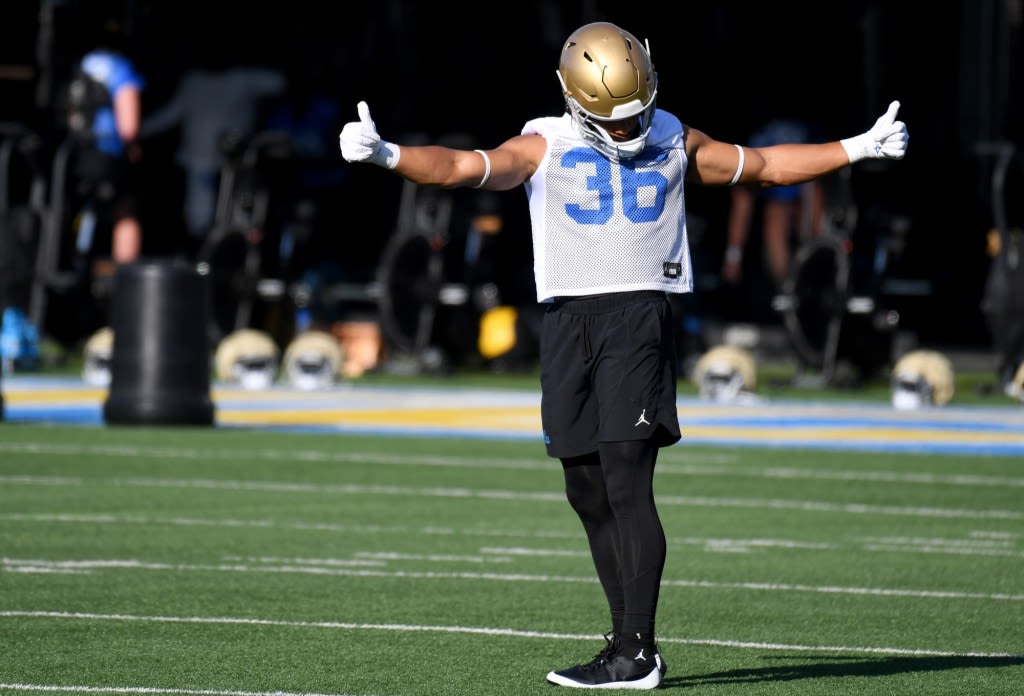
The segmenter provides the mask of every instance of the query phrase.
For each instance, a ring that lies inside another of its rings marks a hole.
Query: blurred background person
[[[37,257],[34,264],[46,264],[32,287],[29,312],[40,333],[55,339],[66,348],[107,323],[116,266],[138,261],[144,246],[141,212],[142,150],[139,142],[144,90],[147,82],[134,57],[134,47],[129,33],[116,15],[97,12],[96,16],[79,18],[76,34],[66,42],[67,60],[61,67],[61,77],[52,106],[58,142],[51,166],[47,197],[50,203],[40,235],[47,235],[46,255]]]
[[[187,253],[193,254],[214,224],[221,170],[227,144],[241,142],[259,129],[266,99],[284,94],[288,82],[283,72],[270,67],[232,64],[230,46],[214,33],[197,41],[194,64],[183,75],[169,101],[147,116],[142,123],[142,134],[147,138],[172,129],[179,129],[175,159],[185,176],[183,218],[187,235],[184,242]]]
[[[820,180],[798,185],[766,187],[738,186],[732,188],[727,228],[727,245],[723,261],[722,276],[727,283],[738,284],[743,280],[745,266],[744,261],[751,231],[756,219],[760,219],[763,245],[763,256],[755,262],[763,263],[773,287],[773,294],[779,292],[789,273],[790,261],[796,246],[803,240],[821,234],[825,210],[824,190]],[[774,120],[757,130],[750,138],[751,147],[765,147],[782,143],[811,143],[813,139],[811,128],[802,122],[790,120]]]
[[[141,160],[139,141],[142,113],[142,92],[145,82],[131,59],[122,51],[120,27],[112,21],[103,21],[97,46],[83,55],[75,70],[69,87],[68,126],[71,133],[80,137],[74,174],[80,193],[100,203],[102,208],[98,220],[111,221],[112,227],[110,246],[112,260],[117,264],[136,260],[142,249],[142,230],[137,211],[136,166]],[[77,244],[80,252],[93,247],[92,231],[80,229]]]

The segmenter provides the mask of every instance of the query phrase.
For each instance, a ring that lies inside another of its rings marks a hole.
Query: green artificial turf
[[[535,442],[294,434],[232,429],[80,427],[0,423],[0,693],[330,694],[340,696],[551,695],[565,690],[545,683],[545,672],[590,658],[601,647],[608,620],[581,529],[562,495],[560,467]],[[685,442],[662,452],[655,485],[669,546],[657,626],[669,671],[661,693],[833,695],[1024,694],[1024,465],[1014,458],[690,446]]]

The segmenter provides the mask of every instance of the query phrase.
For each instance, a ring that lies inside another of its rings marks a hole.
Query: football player
[[[580,518],[610,613],[611,626],[604,646],[592,661],[547,673],[549,682],[570,687],[651,689],[661,684],[666,667],[655,640],[655,618],[667,544],[653,496],[653,477],[658,450],[680,440],[676,401],[676,359],[668,294],[693,291],[683,183],[790,185],[812,180],[866,158],[903,158],[908,142],[907,127],[895,118],[899,104],[894,101],[870,130],[845,140],[818,144],[785,144],[754,148],[718,141],[656,106],[658,82],[648,45],[615,24],[600,22],[578,27],[563,44],[557,74],[566,105],[564,114],[528,120],[520,133],[488,151],[401,145],[380,138],[365,101],[357,105],[358,120],[345,124],[338,139],[345,160],[380,165],[418,184],[503,190],[525,187],[531,220],[537,300],[545,305],[540,351],[543,435],[548,455],[562,462],[567,500]]]

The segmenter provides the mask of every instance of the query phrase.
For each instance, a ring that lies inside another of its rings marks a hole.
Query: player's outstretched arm
[[[468,187],[502,190],[518,186],[532,171],[525,155],[536,150],[523,144],[524,137],[514,138],[494,150],[463,150],[433,145],[423,146],[400,146],[380,138],[366,102],[360,102],[357,106],[359,120],[345,124],[339,136],[339,145],[343,158],[349,162],[366,162],[387,168],[416,183],[447,188]]]
[[[703,183],[712,184],[756,183],[769,186],[798,184],[815,179],[864,159],[902,159],[906,153],[909,137],[906,125],[895,118],[900,105],[898,101],[893,101],[887,110],[868,131],[850,138],[821,144],[783,144],[760,148],[742,147],[713,140],[696,130],[687,137],[693,141],[688,149],[695,164],[695,170],[688,176]]]

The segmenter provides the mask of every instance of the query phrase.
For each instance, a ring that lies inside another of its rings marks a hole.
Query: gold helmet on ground
[[[103,387],[109,387],[111,380],[111,365],[113,352],[114,334],[111,327],[106,326],[93,333],[85,344],[83,351],[83,369],[82,376],[84,381],[92,386]]]
[[[723,344],[711,348],[699,358],[693,369],[692,380],[698,386],[699,394],[702,398],[718,401],[734,401],[746,394],[751,394],[757,386],[757,367],[755,357],[744,348],[727,344]]]
[[[562,87],[567,108],[582,137],[603,154],[615,160],[633,157],[644,149],[654,115],[657,90],[657,75],[647,46],[638,41],[635,36],[611,23],[595,22],[581,27],[572,33],[564,44],[557,73]],[[608,122],[625,119],[637,116],[638,123],[630,138],[616,141],[603,126]]]
[[[954,373],[952,364],[948,358],[939,352],[930,350],[915,350],[906,354],[897,361],[892,372],[891,394],[893,406],[898,409],[906,410],[932,406],[943,406],[952,399],[954,392]]]
[[[300,389],[309,390],[329,387],[334,384],[341,370],[344,356],[340,343],[334,335],[325,331],[310,330],[301,333],[294,338],[286,348],[283,360],[284,372],[290,384]]]
[[[1024,362],[1022,362],[1010,383],[1005,386],[1005,393],[1012,398],[1018,399],[1024,403]]]
[[[271,336],[263,331],[252,329],[240,329],[228,335],[218,344],[214,358],[216,377],[223,382],[235,384],[247,389],[265,389],[272,386],[278,369],[279,349]]]

